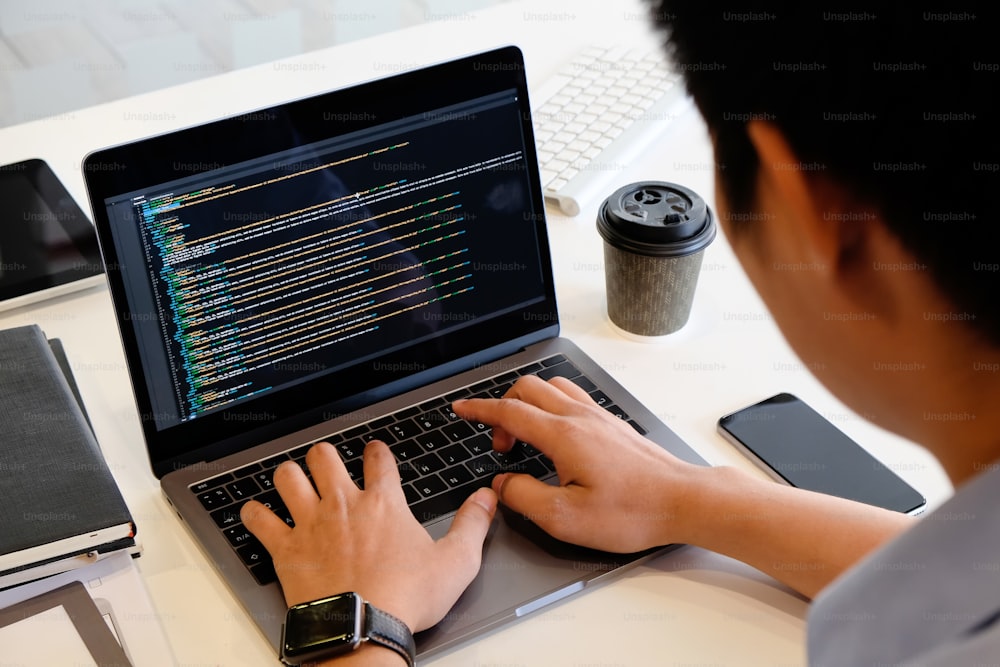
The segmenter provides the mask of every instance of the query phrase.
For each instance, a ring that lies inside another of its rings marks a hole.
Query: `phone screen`
[[[911,513],[926,503],[922,495],[800,399],[788,393],[782,393],[720,419],[718,425],[720,433],[773,476],[796,487],[833,495],[905,513]]]

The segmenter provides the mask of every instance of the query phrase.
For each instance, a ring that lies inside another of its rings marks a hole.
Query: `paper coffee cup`
[[[688,321],[704,251],[715,237],[717,225],[705,201],[693,191],[677,184],[648,180],[622,187],[606,199],[598,210],[597,227],[604,241],[608,315],[613,325],[627,333],[639,337],[659,337],[678,331]]]

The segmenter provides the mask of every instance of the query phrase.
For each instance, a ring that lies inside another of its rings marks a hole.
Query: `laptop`
[[[270,479],[276,465],[289,458],[301,461],[312,442],[333,442],[360,486],[363,442],[378,436],[395,452],[411,509],[435,538],[445,533],[459,502],[501,470],[517,470],[557,483],[550,461],[528,444],[505,456],[491,452],[489,427],[456,418],[450,401],[463,396],[501,396],[520,374],[569,377],[609,410],[683,460],[705,462],[572,342],[561,337],[523,60],[518,48],[508,47],[99,151],[85,158],[84,173],[151,467],[167,499],[243,607],[275,649],[286,608],[265,549],[239,524],[239,506],[253,496],[291,522]],[[652,554],[610,555],[554,541],[525,518],[502,512],[486,540],[481,572],[442,623],[418,635],[418,654],[425,657],[538,610]]]

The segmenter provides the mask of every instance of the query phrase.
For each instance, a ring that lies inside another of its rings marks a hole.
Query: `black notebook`
[[[83,411],[67,364],[55,355],[63,353],[57,341],[48,342],[40,328],[34,325],[0,330],[0,496],[6,505],[0,513],[0,576],[80,554],[134,546],[135,527],[126,504],[110,472]]]

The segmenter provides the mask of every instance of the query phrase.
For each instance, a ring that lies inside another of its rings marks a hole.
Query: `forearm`
[[[804,491],[758,478],[733,468],[719,467],[698,472],[702,477],[693,487],[686,499],[685,542],[736,558],[770,575],[811,598],[840,574],[872,550],[912,525],[914,518],[891,511],[826,495]]]

